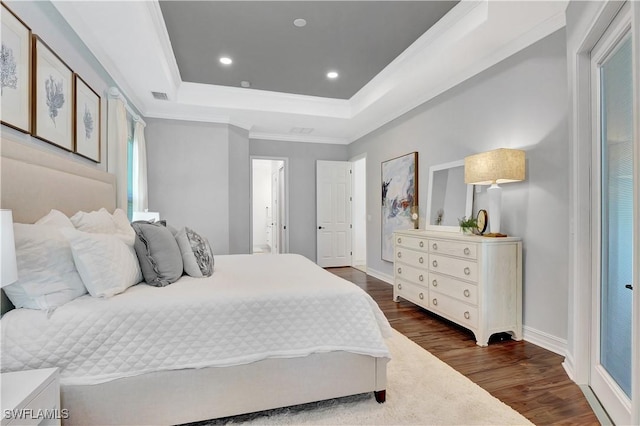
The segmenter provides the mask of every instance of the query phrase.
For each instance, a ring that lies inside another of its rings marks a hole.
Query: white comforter
[[[326,271],[299,255],[231,255],[215,257],[215,273],[209,278],[184,277],[163,289],[140,284],[108,300],[83,296],[51,312],[15,308],[1,319],[2,337],[1,367],[3,372],[56,366],[61,368],[61,384],[94,384],[160,370],[238,365],[272,357],[296,357],[318,352],[341,350],[378,357],[390,357],[383,338],[391,335],[391,328],[376,303],[360,288]]]

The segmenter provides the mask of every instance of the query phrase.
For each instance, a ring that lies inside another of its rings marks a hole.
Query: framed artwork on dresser
[[[2,3],[1,28],[1,57],[0,61],[1,83],[1,123],[26,133],[30,133],[31,127],[31,38],[32,34],[30,28]]]
[[[79,155],[98,163],[100,162],[101,144],[101,98],[93,89],[86,84],[78,74],[75,74],[75,84],[74,113],[75,117],[74,140],[74,151]]]
[[[73,71],[37,36],[33,36],[34,80],[33,88],[34,92],[33,136],[72,152],[73,149]]]
[[[393,262],[394,254],[393,231],[411,229],[415,226],[411,216],[412,207],[418,206],[418,152],[413,152],[408,154],[382,162],[381,168],[382,184],[382,210],[381,227],[382,245],[381,256],[383,260]]]

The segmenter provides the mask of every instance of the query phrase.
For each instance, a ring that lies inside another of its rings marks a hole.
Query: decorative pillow
[[[137,236],[134,247],[136,252],[145,281],[147,284],[160,287],[168,285],[176,281],[182,276],[183,270],[183,263],[181,253],[175,238],[169,230],[161,224],[156,222],[152,223],[142,221],[138,221],[131,224]]]
[[[206,238],[202,237],[188,227],[184,227],[177,232],[175,237],[181,252],[185,272],[192,277],[207,277],[212,275],[214,266],[214,258],[212,250]]]
[[[115,235],[87,233],[75,230],[66,229],[61,231],[69,241],[76,267],[85,286],[91,295],[95,297],[109,297],[120,293],[143,280],[138,260],[133,248],[125,243]]]
[[[49,213],[37,221],[35,224],[53,226],[59,228],[68,228],[73,229],[75,228],[73,224],[69,218],[63,213],[58,210],[52,209]]]
[[[110,213],[105,209],[103,208],[98,211],[88,212],[78,212],[70,218],[71,221],[76,229],[85,232],[108,234],[112,234],[116,233],[116,226]]]
[[[48,309],[60,306],[86,293],[87,291],[75,267],[69,243],[58,228],[51,226],[36,224],[14,224],[14,233],[18,273],[18,282],[3,288],[7,296],[17,308],[42,309]]]

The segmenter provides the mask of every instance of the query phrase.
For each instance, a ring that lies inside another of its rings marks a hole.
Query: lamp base
[[[502,189],[498,185],[494,183],[487,190],[489,197],[489,226],[491,234],[500,234],[501,208],[501,197]]]

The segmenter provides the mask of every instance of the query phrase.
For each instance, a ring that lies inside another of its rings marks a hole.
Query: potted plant
[[[466,234],[470,234],[474,232],[477,228],[477,221],[475,217],[470,217],[468,218],[464,217],[460,219],[458,219],[460,228],[463,233]]]

